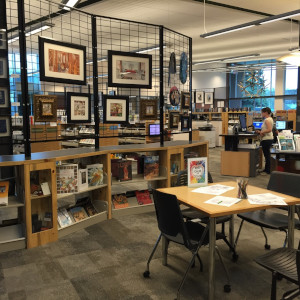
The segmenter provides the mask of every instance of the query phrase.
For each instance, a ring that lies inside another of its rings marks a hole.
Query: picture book
[[[0,183],[0,203],[1,207],[3,205],[8,205],[8,197],[9,185],[9,181],[3,181],[1,182]]]
[[[56,167],[57,174],[57,194],[78,192],[78,165],[76,164],[65,164],[61,165],[60,165]]]
[[[118,162],[118,180],[121,181],[125,181],[132,180],[132,162],[129,160],[120,160],[122,161]]]
[[[149,190],[144,190],[140,191],[135,191],[136,196],[138,204],[141,205],[154,203],[153,202],[151,198]]]
[[[207,159],[206,157],[201,157],[199,158],[189,158],[187,159],[188,179],[188,186],[191,187],[202,186],[207,185],[208,181]]]
[[[75,221],[76,222],[80,221],[88,217],[88,216],[84,208],[80,206],[76,207],[74,207],[69,209],[69,211],[72,215]]]
[[[41,188],[44,196],[45,195],[50,195],[51,193],[50,188],[48,182],[43,182],[42,184],[41,182]]]
[[[59,209],[57,213],[58,222],[60,226],[61,227],[63,227],[61,228],[68,226],[72,224],[72,220],[68,212],[65,208],[60,208],[62,209]]]
[[[144,159],[144,179],[149,180],[151,179],[159,176],[159,156],[145,156]]]
[[[103,183],[103,164],[94,164],[90,165],[87,165],[88,177],[88,186],[95,186],[102,185]]]
[[[111,159],[111,170],[112,176],[117,178],[119,174],[118,175],[119,162],[122,160],[120,159]]]
[[[90,201],[84,205],[84,207],[88,215],[91,216],[98,214],[98,213],[91,201]]]
[[[115,209],[124,208],[129,207],[129,204],[127,198],[125,194],[117,194],[112,196],[112,201]]]
[[[79,169],[78,172],[79,176],[78,181],[78,189],[79,191],[83,191],[88,189],[88,173],[87,169]]]

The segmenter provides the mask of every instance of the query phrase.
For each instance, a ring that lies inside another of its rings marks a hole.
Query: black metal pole
[[[164,32],[164,28],[165,27],[161,26],[159,28],[159,41],[160,49],[159,53],[160,57],[159,56],[160,66],[160,102],[159,106],[160,110],[160,145],[163,146],[164,146],[164,86],[163,82],[164,76],[163,71],[164,73],[163,64],[163,60],[164,52],[163,54],[164,49],[163,44],[164,39],[163,36]]]
[[[190,97],[189,114],[189,143],[192,143],[192,104],[193,106],[192,101],[192,38],[189,38],[189,81]]]
[[[29,121],[30,109],[30,104],[28,92],[27,64],[26,58],[27,54],[26,46],[25,25],[25,19],[24,0],[18,0],[18,13],[19,35],[19,43],[20,55],[21,77],[21,88],[22,98],[23,120],[23,127],[24,143],[25,157],[31,157],[30,132],[30,125]]]
[[[296,131],[299,132],[300,130],[300,67],[298,67],[298,76],[297,93],[297,98],[296,119]],[[299,41],[298,42],[300,48],[300,23],[298,22],[299,37]]]
[[[96,17],[92,15],[92,50],[93,70],[93,83],[94,103],[94,112],[95,132],[95,149],[99,149],[100,148],[99,135],[99,127],[100,123],[99,112],[99,101],[98,80],[98,67],[97,46],[97,30]]]

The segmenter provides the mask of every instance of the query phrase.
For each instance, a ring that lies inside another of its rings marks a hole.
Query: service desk
[[[252,144],[253,140],[255,140],[260,136],[256,134],[249,134],[242,133],[238,134],[223,134],[219,136],[225,137],[225,151],[221,151],[221,175],[252,177],[256,177],[256,171],[261,165],[261,152],[260,147],[255,144]],[[248,139],[248,144],[239,144],[240,140]]]

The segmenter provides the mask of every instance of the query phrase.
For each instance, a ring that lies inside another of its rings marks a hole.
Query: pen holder
[[[237,179],[238,191],[237,198],[242,199],[246,199],[248,198],[247,193],[247,191],[248,179],[243,178],[239,178]]]

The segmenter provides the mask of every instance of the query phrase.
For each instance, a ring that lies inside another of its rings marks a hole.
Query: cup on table
[[[247,194],[247,190],[248,180],[247,178],[237,178],[238,191],[237,198],[242,199],[246,199],[248,198]]]

